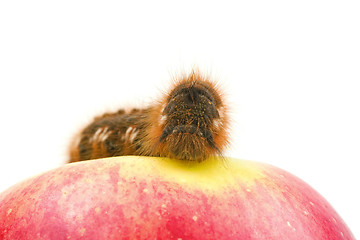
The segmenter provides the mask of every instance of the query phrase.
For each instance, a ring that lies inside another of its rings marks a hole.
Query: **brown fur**
[[[124,155],[134,155],[157,156],[175,158],[191,161],[202,161],[211,156],[220,154],[228,146],[228,127],[229,123],[227,106],[223,99],[222,93],[214,82],[210,81],[197,71],[194,72],[175,81],[170,91],[155,104],[145,109],[140,110],[134,109],[129,114],[121,110],[115,113],[108,113],[95,118],[93,122],[84,129],[73,143],[70,150],[70,162]]]

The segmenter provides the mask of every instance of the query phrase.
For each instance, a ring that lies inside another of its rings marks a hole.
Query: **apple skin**
[[[74,163],[52,170],[15,185],[0,195],[0,240],[49,239],[85,239],[90,240],[109,239],[215,239],[219,240],[243,239],[273,239],[300,240],[355,239],[347,226],[327,201],[308,185],[296,177],[278,168],[265,164],[228,158],[213,158],[200,163],[193,163],[164,158],[129,156]]]

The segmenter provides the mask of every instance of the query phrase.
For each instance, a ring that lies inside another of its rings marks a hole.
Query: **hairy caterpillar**
[[[123,110],[113,113],[106,113],[95,118],[77,137],[77,142],[73,143],[70,150],[70,158],[69,162],[73,162],[114,156],[131,155],[156,156],[174,158],[190,161],[202,161],[211,156],[220,155],[228,144],[228,111],[221,92],[215,83],[205,77],[197,71],[192,71],[189,75],[181,77],[175,81],[170,91],[153,105],[143,109],[134,109],[129,112]]]

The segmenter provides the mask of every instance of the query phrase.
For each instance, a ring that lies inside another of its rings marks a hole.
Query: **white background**
[[[360,198],[359,194],[360,128],[360,9],[358,1],[240,1],[215,3],[192,1],[131,1],[131,5],[115,1],[0,1],[0,153],[0,191],[24,178],[61,165],[65,162],[69,141],[75,133],[95,115],[122,107],[142,106],[153,101],[166,90],[173,75],[189,71],[195,65],[218,80],[226,92],[232,109],[232,147],[227,154],[234,157],[269,163],[293,173],[311,185],[329,201],[347,223],[355,235],[360,237]]]

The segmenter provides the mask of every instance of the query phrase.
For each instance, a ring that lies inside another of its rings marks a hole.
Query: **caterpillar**
[[[169,91],[161,97],[154,104],[142,109],[133,109],[127,112],[122,110],[112,113],[106,113],[97,117],[77,135],[70,148],[70,158],[68,162],[72,162],[109,157],[127,155],[153,156],[174,158],[189,161],[203,161],[211,156],[221,155],[224,150],[229,144],[228,135],[229,124],[228,109],[218,84],[206,77],[198,71],[193,70],[190,74],[181,76],[173,82]]]

